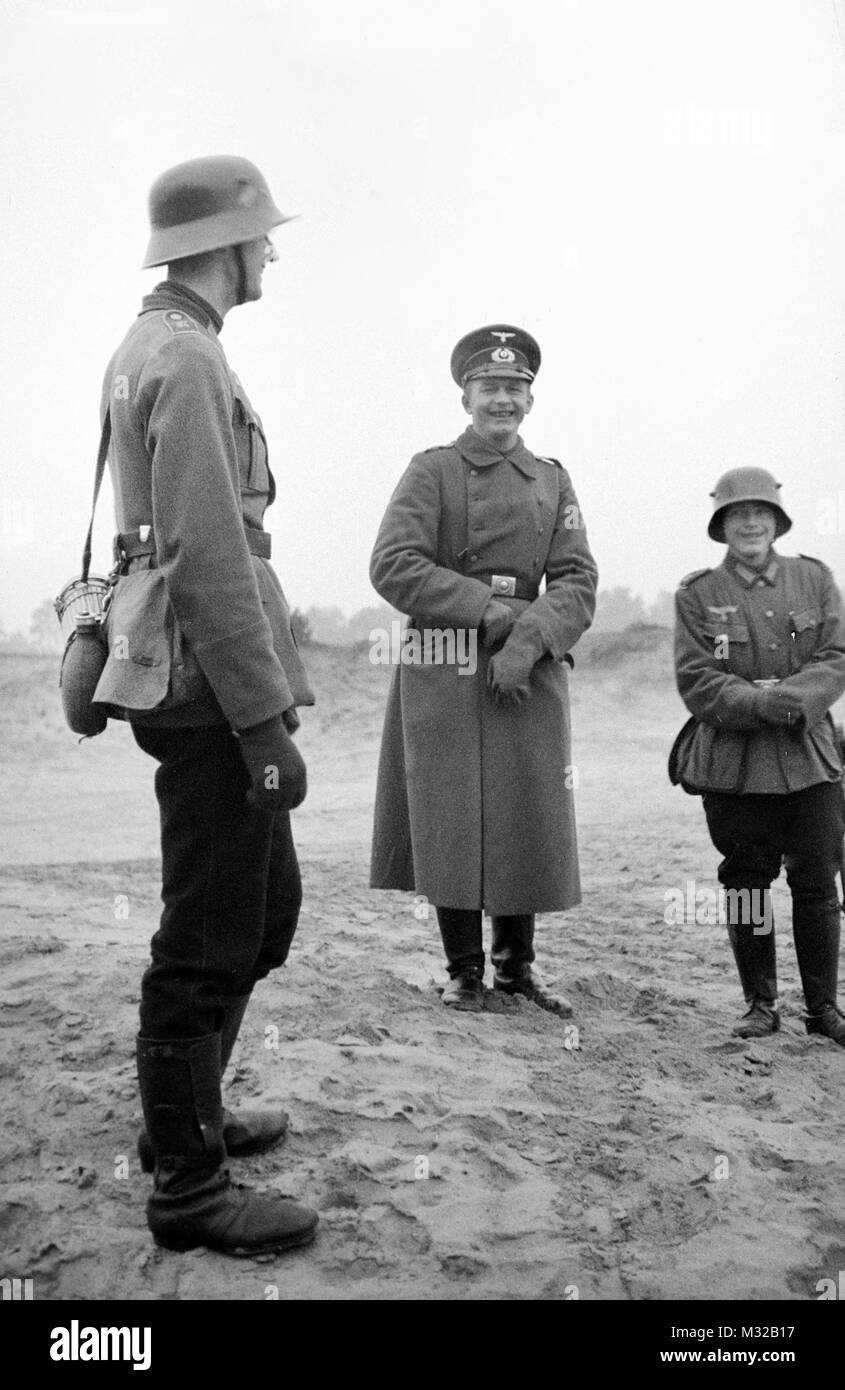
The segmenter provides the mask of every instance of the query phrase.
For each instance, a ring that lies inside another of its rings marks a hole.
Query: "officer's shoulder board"
[[[560,461],[549,456],[543,456],[535,455],[535,456],[539,462],[543,462],[562,470],[563,466]]]
[[[174,310],[164,312],[163,319],[166,326],[172,334],[191,333],[198,333],[200,330],[198,325],[192,318],[182,311]]]
[[[680,582],[678,588],[683,591],[688,588],[704,576],[712,572],[711,568],[708,567],[691,572],[684,577]]]
[[[829,568],[825,562],[815,557],[804,554],[800,552],[798,558],[808,561],[824,569]]]

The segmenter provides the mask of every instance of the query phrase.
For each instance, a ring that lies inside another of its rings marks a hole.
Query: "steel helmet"
[[[239,156],[211,156],[190,160],[165,171],[153,184],[149,197],[151,235],[142,268],[164,265],[189,256],[252,240],[266,234],[274,227],[291,219],[276,207],[265,179],[254,164]]]
[[[781,505],[779,498],[780,485],[767,470],[756,467],[742,467],[730,470],[721,476],[710,495],[713,499],[713,513],[708,528],[708,534],[714,540],[724,543],[723,523],[725,510],[734,503],[756,501],[769,505],[775,513],[776,522],[775,537],[781,536],[791,528],[793,522]]]

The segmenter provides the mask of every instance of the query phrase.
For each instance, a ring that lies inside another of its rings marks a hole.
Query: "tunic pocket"
[[[748,624],[734,621],[723,621],[705,624],[704,633],[711,643],[714,659],[733,673],[750,678],[752,655]]]
[[[789,616],[795,657],[800,667],[811,658],[816,648],[819,625],[822,620],[820,614],[815,610],[808,609],[797,613],[791,612]]]
[[[240,487],[241,493],[256,493],[269,496],[270,488],[267,448],[262,429],[248,404],[243,398],[236,396],[233,423],[238,458]]]
[[[820,620],[818,614],[812,610],[806,610],[799,613],[792,613],[791,616],[793,629],[796,635],[816,627]]]

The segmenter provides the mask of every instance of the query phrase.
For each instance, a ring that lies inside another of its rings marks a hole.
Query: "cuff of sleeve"
[[[282,713],[293,703],[293,696],[280,661],[274,650],[270,625],[266,618],[257,623],[209,643],[194,646],[196,657],[229,724],[237,730],[251,727]]]
[[[525,654],[531,653],[536,662],[547,650],[559,660],[563,652],[553,632],[544,630],[544,625],[527,609],[515,622],[508,642]]]

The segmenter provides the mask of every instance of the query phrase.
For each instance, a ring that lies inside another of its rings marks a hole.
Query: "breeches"
[[[219,1029],[222,1015],[232,998],[249,994],[257,980],[285,962],[296,929],[302,896],[299,868],[287,811],[272,816],[247,802],[250,781],[235,737],[226,726],[162,729],[132,725],[138,745],[160,763],[154,779],[161,820],[163,910],[159,929],[151,941],[152,961],[142,980],[140,1031],[147,1038],[202,1037]]]

